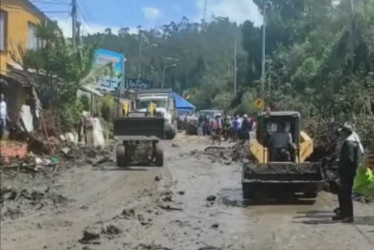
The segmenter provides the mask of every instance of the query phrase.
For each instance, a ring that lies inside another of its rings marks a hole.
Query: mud
[[[220,249],[224,250],[269,249],[285,250],[312,249],[332,250],[349,249],[373,249],[373,228],[374,224],[373,205],[355,202],[356,222],[352,225],[344,225],[330,221],[332,210],[337,206],[337,199],[333,194],[322,192],[314,204],[291,201],[280,202],[268,201],[258,204],[249,203],[242,199],[240,178],[242,164],[240,160],[234,160],[229,151],[222,153],[205,153],[204,148],[210,143],[206,140],[191,136],[178,135],[173,142],[163,142],[166,166],[162,168],[138,166],[121,169],[109,161],[98,167],[85,163],[54,174],[52,179],[40,175],[7,181],[6,187],[20,187],[12,184],[24,180],[28,195],[32,197],[31,190],[38,190],[43,193],[41,201],[46,199],[51,203],[42,209],[29,211],[21,216],[13,219],[8,216],[2,221],[1,245],[3,249],[27,249],[31,250],[48,249],[93,249],[127,249],[131,250],[154,249],[197,250]],[[64,205],[54,205],[47,197],[51,191],[64,197],[68,200]],[[10,191],[2,196],[8,202],[16,196]],[[224,164],[225,159],[219,160],[226,156],[232,160],[229,165]],[[23,189],[15,188],[17,196]],[[226,143],[225,147],[233,146]]]

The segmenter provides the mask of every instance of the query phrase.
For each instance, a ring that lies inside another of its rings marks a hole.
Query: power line
[[[39,5],[51,5],[55,6],[58,5],[69,6],[72,4],[60,1],[55,2],[49,1],[32,1],[32,3]]]
[[[68,10],[60,11],[55,11],[49,10],[51,11],[47,10],[42,11],[45,13],[69,13],[69,11]]]
[[[87,23],[89,23],[87,16],[83,10],[79,5],[77,5],[78,9],[81,14],[82,19]]]

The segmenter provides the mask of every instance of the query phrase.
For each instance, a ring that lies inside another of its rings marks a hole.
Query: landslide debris
[[[92,244],[94,243],[99,244],[100,234],[97,230],[90,228],[86,228],[83,232],[83,236],[79,241],[80,243],[85,244]]]
[[[23,214],[23,211],[38,210],[44,207],[51,206],[56,206],[66,204],[69,200],[65,197],[59,194],[52,192],[48,189],[44,191],[33,190],[23,189],[18,189],[14,187],[1,187],[0,193],[1,215],[2,220],[9,217],[12,219],[19,217]]]
[[[117,235],[122,233],[122,230],[117,226],[113,225],[109,225],[104,228],[103,228],[101,233],[107,235]]]
[[[209,146],[202,150],[193,150],[188,153],[182,153],[179,157],[190,157],[194,158],[198,160],[205,158],[209,159],[213,163],[218,163],[228,165],[232,164],[234,162],[242,162],[246,161],[247,157],[247,151],[246,153],[247,148],[245,144],[238,143],[232,146],[224,146]]]

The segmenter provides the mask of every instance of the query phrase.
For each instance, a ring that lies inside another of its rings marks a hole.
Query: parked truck
[[[136,112],[147,112],[147,107],[151,102],[156,104],[156,112],[160,114],[164,118],[164,122],[165,138],[170,140],[176,136],[177,128],[177,112],[176,107],[175,100],[172,89],[146,89],[142,90],[138,90],[136,93]]]

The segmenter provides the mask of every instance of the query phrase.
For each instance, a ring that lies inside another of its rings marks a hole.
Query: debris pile
[[[48,189],[44,191],[32,190],[23,189],[19,190],[14,187],[1,187],[0,193],[1,215],[2,219],[9,217],[12,219],[14,219],[22,215],[23,211],[21,210],[38,210],[46,206],[54,205],[55,206],[67,203],[68,199],[62,195],[58,194],[52,192]]]
[[[5,165],[5,164],[9,164],[14,160],[22,159],[26,157],[28,153],[28,147],[26,143],[22,143],[13,141],[0,141],[1,155],[1,163]]]
[[[196,150],[194,150],[189,153],[183,155],[182,153],[181,157],[185,156],[192,157],[199,160],[203,157],[207,157],[212,163],[219,162],[217,163],[228,165],[232,164],[232,162],[243,162],[247,159],[246,146],[240,143],[238,143],[233,146],[226,147],[220,146],[209,146],[202,151]]]
[[[86,146],[67,142],[59,144],[59,149],[49,154],[38,155],[33,152],[28,150],[27,144],[14,142],[2,142],[1,151],[1,159],[3,170],[10,170],[38,172],[53,172],[62,165],[67,167],[85,164],[90,164],[96,166],[104,163],[113,162],[111,155],[112,147],[108,147],[104,149],[88,147]]]
[[[122,230],[118,227],[114,225],[109,225],[105,227],[104,227],[101,232],[102,234],[109,235],[117,235],[122,233]]]
[[[82,163],[87,163],[96,166],[108,162],[113,162],[113,158],[110,156],[113,151],[113,146],[108,147],[104,148],[97,147],[97,148],[88,147],[88,146],[71,143],[65,143],[60,149],[60,154],[64,159],[68,161],[72,161]]]
[[[84,229],[82,238],[78,241],[82,244],[90,244],[97,245],[101,244],[101,239],[103,238],[112,239],[119,235],[123,232],[118,226],[111,224],[107,225],[99,225],[89,226]]]
[[[90,228],[86,228],[83,233],[83,237],[79,240],[80,243],[85,244],[100,244],[100,232],[99,232],[96,230]]]
[[[172,196],[174,194],[170,191],[166,191],[168,192],[164,192],[161,196],[157,201],[157,206],[162,209],[166,211],[183,211],[183,208],[179,206],[181,205],[179,204],[173,204],[175,203]]]

